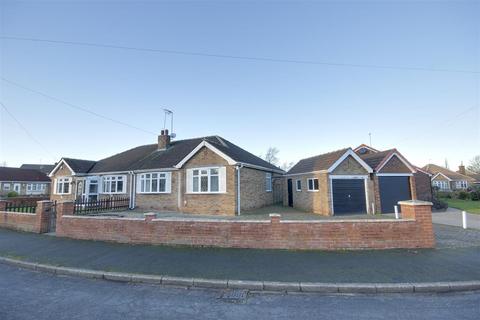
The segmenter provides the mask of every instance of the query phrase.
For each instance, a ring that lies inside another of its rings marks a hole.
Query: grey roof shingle
[[[37,170],[46,174],[48,174],[54,169],[55,165],[37,164],[22,164],[20,167],[20,169],[28,169]]]
[[[66,158],[62,158],[75,173],[88,173],[91,168],[95,165],[96,161],[78,159]]]
[[[88,161],[84,168],[88,167],[88,162],[91,166],[85,171],[78,171],[83,173],[97,173],[141,170],[167,168],[171,168],[176,165],[183,159],[203,141],[206,141],[234,160],[240,162],[269,169],[276,171],[282,171],[279,168],[241,148],[227,140],[217,136],[204,137],[182,140],[172,141],[169,148],[165,150],[158,150],[157,144],[152,144],[136,147],[96,162]],[[73,167],[71,168],[77,172]]]
[[[364,160],[372,169],[377,169],[381,162],[393,152],[396,150],[394,149],[388,149],[390,150],[381,151],[374,153],[362,155],[359,155],[363,161]]]
[[[50,182],[50,178],[46,174],[41,172],[37,170],[29,169],[16,168],[6,167],[0,167],[0,181],[19,181],[32,182],[36,181],[43,182]]]
[[[439,166],[434,164],[428,164],[421,169],[423,169],[430,173],[434,175],[441,173],[449,178],[449,179],[454,180],[464,180],[473,182],[475,179],[471,177],[455,172],[444,167]]]
[[[351,148],[345,148],[339,150],[319,155],[301,160],[289,170],[287,174],[293,174],[306,173],[316,171],[326,170],[332,166],[341,156]]]

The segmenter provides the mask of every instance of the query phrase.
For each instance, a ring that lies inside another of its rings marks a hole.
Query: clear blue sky
[[[269,146],[278,147],[282,161],[297,161],[301,158],[368,142],[368,132],[372,133],[373,146],[380,149],[396,147],[418,166],[431,162],[443,164],[446,157],[452,168],[480,153],[479,114],[480,74],[294,63],[198,56],[0,39],[2,77],[112,118],[154,132],[159,132],[163,125],[162,105],[175,111],[175,130],[179,139],[218,134],[256,154],[264,153]],[[348,3],[251,1],[141,2],[110,1],[100,2],[19,2],[1,1],[0,35],[224,55],[365,65],[480,71],[480,2],[352,2]],[[90,159],[99,159],[141,144],[155,143],[155,136],[91,115],[1,81],[0,100],[10,111],[49,152],[35,143],[1,107],[1,138],[0,161],[14,167],[22,163],[53,162],[63,156]]]

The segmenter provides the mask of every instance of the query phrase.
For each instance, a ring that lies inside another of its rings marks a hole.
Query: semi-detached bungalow
[[[49,194],[50,190],[50,180],[46,174],[38,170],[7,167],[0,167],[0,196],[7,196],[9,193],[14,192],[18,195],[23,196],[45,196]]]
[[[93,200],[109,198],[117,196],[129,197],[130,207],[145,210],[175,211],[193,213],[228,215],[239,214],[243,211],[270,205],[282,201],[283,185],[281,177],[284,171],[219,136],[213,136],[183,140],[172,141],[167,129],[162,131],[158,138],[158,143],[140,146],[99,161],[92,161],[66,158],[62,158],[50,174],[53,184],[52,200]]]
[[[430,201],[432,196],[431,191],[429,174],[414,166],[396,149],[380,151],[365,145],[361,145],[355,149],[347,148],[301,160],[289,170],[285,177],[285,191],[284,204],[293,207],[324,215],[391,213],[398,201],[415,199]]]

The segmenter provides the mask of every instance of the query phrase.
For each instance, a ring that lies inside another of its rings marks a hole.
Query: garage
[[[344,214],[366,214],[366,204],[365,181],[364,179],[332,179],[332,191],[333,209],[335,215]]]
[[[411,200],[411,193],[410,189],[409,176],[378,176],[379,183],[379,187],[381,207],[382,213],[390,213],[394,212],[394,206],[398,204],[399,201],[407,200]]]

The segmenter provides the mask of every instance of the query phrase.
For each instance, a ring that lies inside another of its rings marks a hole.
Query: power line
[[[57,44],[81,46],[95,47],[126,50],[168,54],[191,56],[197,56],[215,58],[232,59],[250,61],[258,61],[278,63],[303,64],[310,65],[318,65],[342,67],[364,68],[397,70],[412,71],[435,72],[460,73],[473,74],[480,74],[480,71],[442,68],[413,67],[403,66],[380,65],[366,64],[343,63],[307,60],[285,59],[278,58],[230,55],[213,53],[197,52],[164,49],[146,48],[119,45],[84,42],[45,39],[37,38],[17,37],[11,36],[0,36],[0,39],[23,41],[39,42],[53,44]]]
[[[7,113],[27,135],[47,153],[52,159],[56,161],[57,159],[45,146],[30,133],[27,129],[9,110],[5,105],[4,103],[0,101],[0,104]]]
[[[6,82],[15,86],[23,89],[40,95],[47,98],[63,104],[75,109],[88,113],[95,116],[115,123],[137,130],[141,131],[145,133],[151,134],[156,136],[157,134],[139,127],[134,126],[122,121],[114,119],[109,117],[90,110],[81,106],[71,103],[59,98],[49,95],[45,93],[28,87],[8,79],[1,77],[2,81]]]

